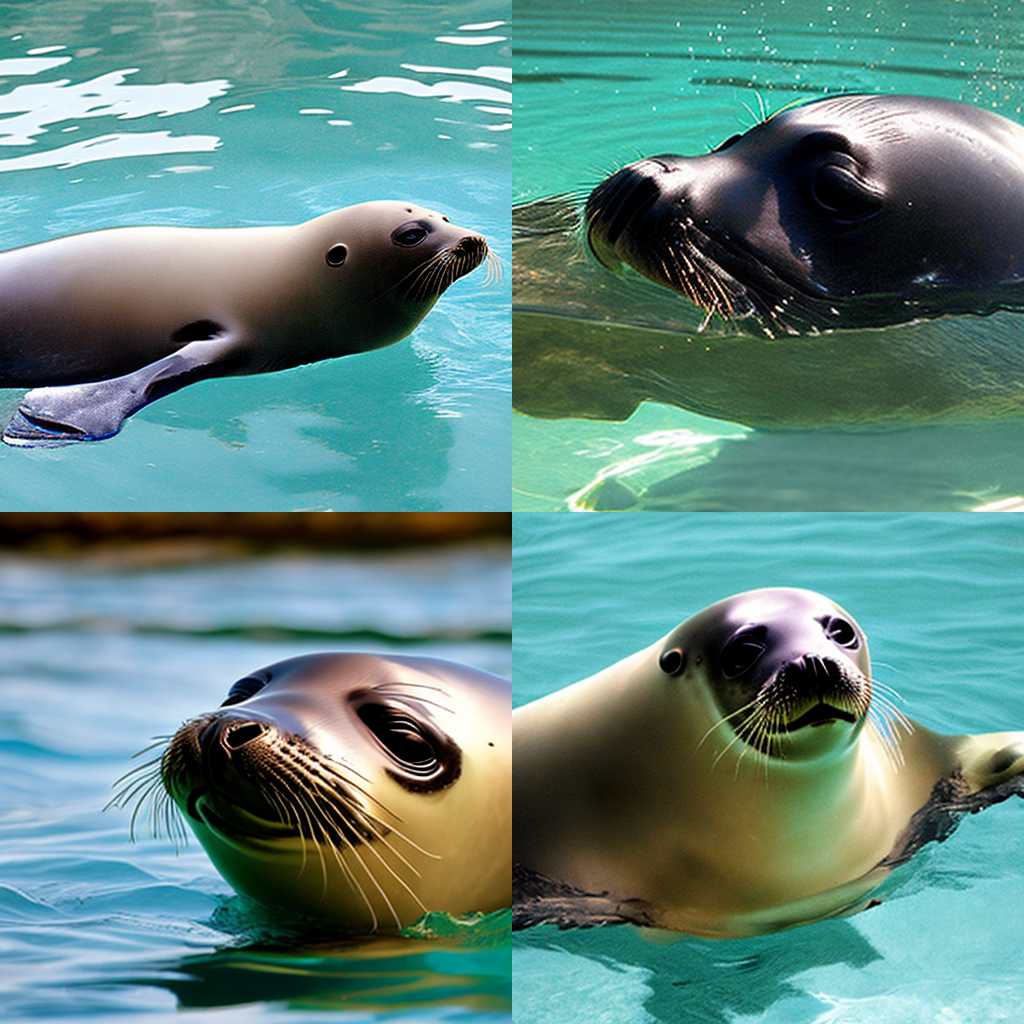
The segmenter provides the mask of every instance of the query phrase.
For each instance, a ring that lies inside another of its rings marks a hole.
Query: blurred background
[[[508,676],[511,670],[510,516],[503,514],[137,514],[121,515],[0,515],[0,858],[0,998],[4,1020],[159,1020],[187,1007],[221,1019],[370,1021],[505,1021],[512,1005],[507,911],[468,923],[431,915],[401,938],[310,946],[275,931],[274,922],[235,896],[194,841],[178,854],[168,841],[145,835],[129,844],[127,811],[103,811],[114,780],[132,766],[131,755],[193,715],[218,705],[234,679],[280,659],[323,650],[375,650],[439,656]]]

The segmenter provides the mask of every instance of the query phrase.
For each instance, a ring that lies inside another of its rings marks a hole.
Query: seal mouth
[[[852,712],[824,701],[820,701],[798,716],[780,725],[772,731],[790,733],[796,732],[806,727],[817,727],[841,721],[855,725],[857,718]]]
[[[814,654],[805,654],[787,661],[776,669],[760,686],[753,708],[736,730],[741,738],[765,754],[785,756],[785,738],[811,734],[817,729],[830,726],[855,727],[869,716],[872,697],[872,684],[870,679],[845,660]]]
[[[208,827],[230,839],[272,840],[296,838],[300,836],[300,831],[292,825],[281,821],[268,820],[222,798],[204,785],[197,785],[188,795],[185,801],[186,814],[195,822]]]

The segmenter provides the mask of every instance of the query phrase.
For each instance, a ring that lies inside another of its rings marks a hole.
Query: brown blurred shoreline
[[[385,549],[479,541],[510,541],[511,513],[456,513],[0,513],[0,547],[31,554],[62,555],[102,547],[188,541],[242,549],[312,548],[345,550]]]

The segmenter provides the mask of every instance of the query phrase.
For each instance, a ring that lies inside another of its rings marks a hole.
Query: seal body
[[[159,759],[159,779],[220,872],[238,891],[262,903],[314,918],[344,932],[396,931],[431,910],[457,914],[498,909],[510,904],[511,799],[510,690],[506,680],[437,659],[361,654],[318,654],[292,659],[261,670],[235,684],[221,708],[184,724]]]
[[[0,253],[0,387],[34,387],[6,432],[11,444],[56,443],[110,436],[138,407],[194,381],[208,377],[273,371],[390,345],[412,332],[450,283],[479,265],[489,251],[482,237],[450,224],[441,214],[403,202],[381,201],[347,207],[296,226],[240,229],[122,228],[75,235]]]
[[[535,415],[625,418],[644,399],[669,402],[697,412],[760,427],[875,426],[1006,417],[1023,411],[1024,360],[1018,340],[1024,292],[1024,128],[987,110],[928,97],[851,95],[829,98],[786,110],[701,156],[658,155],[624,167],[594,189],[580,217],[558,197],[516,209],[516,406]]]
[[[749,592],[712,605],[648,648],[585,680],[514,711],[514,861],[528,876],[520,923],[628,920],[708,936],[752,935],[859,909],[889,870],[929,838],[942,838],[951,830],[956,813],[1002,799],[1017,787],[1024,764],[1024,732],[945,738],[903,718],[871,675],[866,638],[851,616],[828,599],[808,591],[773,589]]]

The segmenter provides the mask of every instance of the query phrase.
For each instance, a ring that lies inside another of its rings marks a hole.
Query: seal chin
[[[187,815],[193,822],[211,829],[225,839],[236,844],[248,841],[264,842],[296,838],[300,835],[298,829],[279,818],[272,820],[246,808],[216,792],[212,792],[203,785],[198,785],[189,793],[184,806]]]

